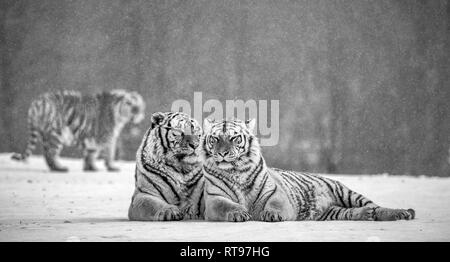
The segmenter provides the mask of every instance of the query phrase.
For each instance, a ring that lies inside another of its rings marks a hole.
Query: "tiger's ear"
[[[153,113],[151,117],[151,129],[155,129],[154,128],[162,123],[165,117],[165,114],[161,112],[155,112],[157,113]]]
[[[210,132],[210,131],[212,127],[215,122],[215,120],[211,119],[205,119],[203,125],[204,125],[203,132],[206,133]]]
[[[248,119],[250,120],[246,120],[245,123],[245,124],[249,131],[253,134],[255,134],[256,121],[255,119]]]

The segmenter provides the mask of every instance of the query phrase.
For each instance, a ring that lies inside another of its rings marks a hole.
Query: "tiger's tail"
[[[34,120],[36,117],[36,112],[38,111],[35,103],[33,103],[28,113],[28,123],[29,135],[27,143],[25,150],[21,153],[14,153],[11,157],[11,159],[19,161],[25,161],[32,153],[35,148],[39,138],[40,134],[40,133],[36,125]]]

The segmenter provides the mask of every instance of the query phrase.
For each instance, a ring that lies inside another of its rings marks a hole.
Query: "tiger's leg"
[[[374,208],[374,219],[377,221],[385,221],[406,220],[410,220],[415,218],[415,211],[412,209],[406,209],[408,210],[402,209],[395,209],[380,207],[376,207],[378,208]]]
[[[370,221],[374,220],[374,208],[370,207],[361,207],[349,208],[336,206],[332,206],[325,210],[325,212],[316,220],[322,220],[320,221],[327,220],[366,220]]]
[[[204,219],[204,211],[205,207],[204,202],[204,181],[203,177],[193,186],[191,193],[188,198],[181,204],[180,209],[183,214],[184,219]],[[199,175],[202,176],[202,172],[200,169]]]
[[[260,215],[260,219],[261,221],[270,222],[278,222],[285,221],[286,217],[282,215],[283,211],[281,207],[283,205],[282,202],[276,201],[270,201],[270,203],[268,203],[268,206],[272,206],[273,207],[268,207],[263,210]]]
[[[129,208],[128,215],[129,219],[133,221],[168,221],[183,220],[183,217],[182,213],[177,206],[168,204],[163,200],[157,197],[145,193],[139,192],[135,192],[132,201]]]
[[[289,220],[296,220],[297,215],[295,209],[291,206],[289,201],[285,193],[278,190],[278,186],[269,190],[262,188],[263,192],[258,195],[271,195],[265,204],[263,209],[259,216],[259,220],[267,222],[277,222]]]
[[[108,171],[113,172],[121,171],[120,170],[120,168],[116,167],[113,163],[115,159],[116,147],[116,139],[113,138],[111,142],[107,145],[104,147],[105,159],[105,165]]]
[[[225,197],[219,195],[213,194],[206,192],[205,205],[205,220],[216,221],[243,222],[248,221],[252,218],[251,217],[247,210],[242,206]]]
[[[98,171],[98,169],[95,164],[96,159],[98,154],[98,150],[96,149],[88,148],[90,149],[85,149],[83,153],[84,157],[83,161],[84,161],[83,171]]]
[[[83,170],[86,171],[98,171],[98,169],[95,164],[96,159],[98,154],[98,150],[96,145],[93,139],[85,139],[82,144],[83,150]]]
[[[60,142],[60,138],[56,132],[51,132],[48,136],[47,134],[43,140],[44,157],[51,171],[60,172],[67,172],[68,168],[61,165],[59,161],[59,155],[63,147],[63,145],[61,141]]]
[[[339,182],[335,181],[335,190],[336,200],[337,206],[340,206],[349,208],[353,208],[357,207],[361,208],[366,207],[370,208],[374,210],[373,215],[373,220],[378,221],[385,221],[402,220],[400,219],[409,220],[415,218],[415,211],[412,209],[393,209],[389,208],[381,207],[377,205],[362,195],[349,189]]]

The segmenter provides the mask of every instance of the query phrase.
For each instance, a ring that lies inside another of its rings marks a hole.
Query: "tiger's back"
[[[36,100],[32,102],[28,116],[30,122],[34,122],[29,126],[36,128],[40,133],[45,135],[54,131],[59,131],[62,136],[62,142],[66,145],[70,145],[74,142],[79,142],[82,137],[93,136],[93,125],[96,118],[96,112],[98,105],[98,100],[93,96],[83,95],[79,92],[73,91],[60,91],[52,93],[45,93]]]

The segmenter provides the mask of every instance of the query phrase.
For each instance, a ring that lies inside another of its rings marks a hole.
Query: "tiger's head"
[[[137,124],[141,122],[145,117],[145,107],[146,105],[141,95],[134,91],[128,91],[120,89],[116,89],[109,92],[104,92],[98,96],[101,97],[105,100],[111,100],[110,102],[112,105],[114,118],[116,122],[125,123],[130,123]]]
[[[199,146],[202,133],[201,127],[196,120],[184,113],[180,112],[157,112],[152,115],[151,120],[151,127],[147,136],[148,136],[147,142],[144,148],[145,153],[154,160],[170,164],[177,169],[180,168],[186,171],[186,165],[194,165],[198,164],[200,160],[196,150]]]
[[[254,119],[246,121],[236,120],[224,120],[217,122],[206,119],[204,126],[204,134],[201,148],[203,160],[209,165],[226,171],[241,170],[248,168],[251,165],[257,164],[261,156],[260,149],[257,139],[254,134],[255,123]]]

